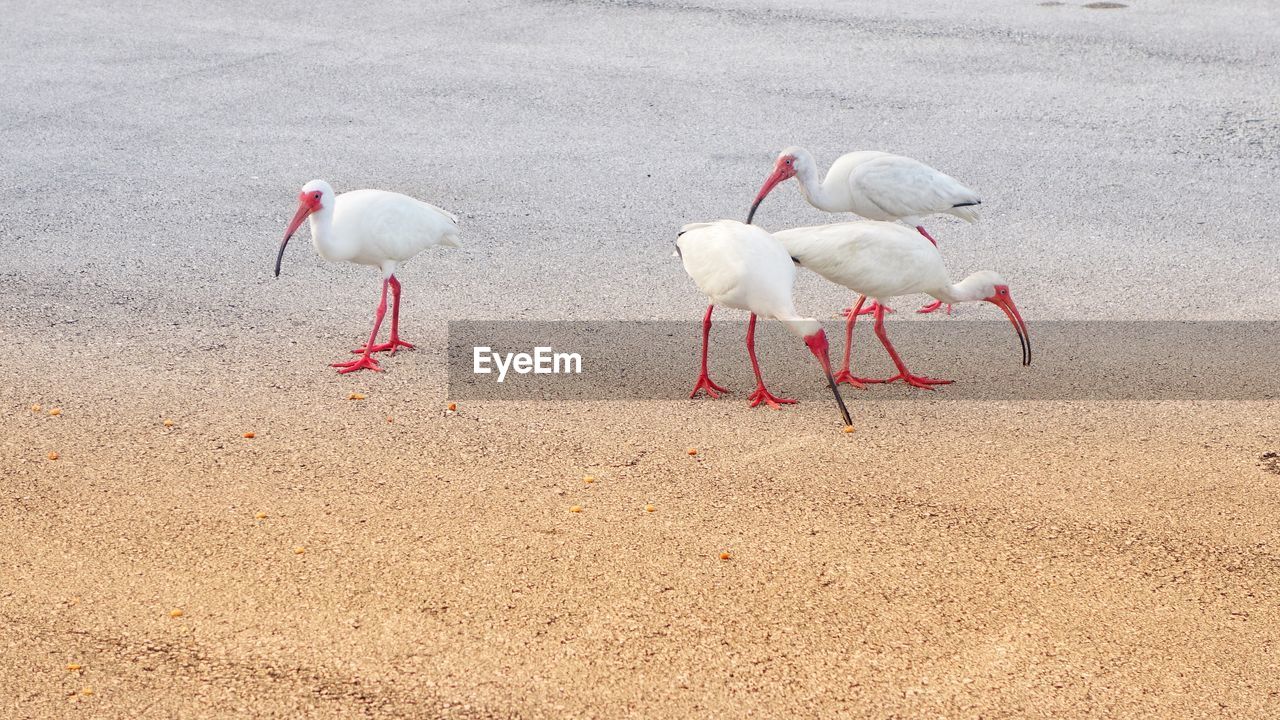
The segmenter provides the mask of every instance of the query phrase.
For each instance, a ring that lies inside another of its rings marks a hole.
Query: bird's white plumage
[[[790,257],[779,241],[761,228],[732,220],[720,220],[715,222],[686,225],[677,239],[677,246],[686,272],[713,304],[749,311],[759,316],[786,321],[792,330],[803,336],[817,331],[818,325],[814,320],[800,317],[794,307],[792,296],[796,272]]]
[[[918,232],[900,224],[880,221],[858,221],[784,230],[773,234],[795,261],[830,281],[882,302],[900,295],[926,293],[945,302],[963,302],[989,297],[1003,281],[994,272],[979,272],[954,285],[949,279],[943,259],[937,248]]]
[[[826,336],[816,319],[799,317],[794,308],[792,294],[796,271],[790,257],[778,241],[759,227],[730,220],[685,225],[677,239],[677,249],[687,273],[711,301],[703,321],[702,370],[690,398],[704,390],[711,398],[726,390],[710,380],[707,370],[708,344],[712,310],[716,304],[752,312],[745,341],[757,383],[756,391],[749,398],[752,408],[763,403],[776,409],[795,400],[773,396],[765,386],[755,353],[754,336],[757,317],[772,318],[783,322],[791,332],[802,338],[821,365],[846,426],[851,425],[851,418],[831,374]]]
[[[890,221],[901,220],[913,226],[920,224],[924,217],[935,214],[950,214],[970,222],[978,220],[972,205],[980,202],[978,195],[950,176],[912,158],[876,151],[860,151],[843,155],[832,164],[823,180],[819,183],[817,166],[811,155],[804,148],[792,147],[783,151],[783,156],[790,154],[796,158],[797,178],[807,199],[817,208],[831,212],[851,212],[873,220]]]
[[[457,247],[459,234],[456,217],[441,208],[402,194],[372,189],[357,190],[335,195],[327,182],[316,180],[304,186],[303,192],[318,190],[323,192],[321,209],[310,216],[313,243],[318,253],[327,260],[344,261],[379,267],[386,276],[394,273],[396,266],[432,246]]]
[[[317,252],[327,260],[352,262],[379,268],[383,275],[381,295],[368,343],[355,351],[359,358],[332,364],[343,374],[361,370],[382,371],[372,353],[388,351],[393,355],[400,348],[413,349],[413,345],[399,338],[398,325],[401,303],[401,284],[395,275],[398,265],[434,245],[457,246],[458,230],[456,217],[437,207],[404,195],[378,190],[359,190],[337,195],[326,181],[317,179],[306,183],[298,197],[299,205],[285,232],[276,255],[275,275],[280,276],[281,263],[290,240],[305,219],[309,220],[313,244]],[[387,309],[389,290],[393,301],[390,335],[387,343],[377,343],[378,333]]]

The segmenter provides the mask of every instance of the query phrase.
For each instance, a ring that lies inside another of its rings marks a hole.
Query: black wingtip
[[[954,208],[973,206],[982,204],[982,200],[977,200],[972,202],[958,203],[951,206]]]

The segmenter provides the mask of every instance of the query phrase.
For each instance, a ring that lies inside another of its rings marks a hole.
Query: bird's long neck
[[[985,287],[980,282],[971,277],[959,282],[944,286],[935,290],[928,291],[928,294],[941,301],[948,304],[953,304],[978,301],[986,298]]]
[[[812,334],[821,329],[821,325],[815,320],[811,318],[801,318],[795,313],[794,309],[790,309],[790,311],[778,318],[792,333],[799,337],[803,338]]]
[[[333,209],[330,204],[328,204],[309,216],[309,222],[314,246],[322,257],[329,258],[334,258],[343,255],[340,245],[340,240],[336,235],[333,225]]]
[[[810,204],[823,211],[832,212],[839,210],[834,194],[827,186],[825,181],[819,179],[817,165],[812,156],[806,152],[802,157],[797,158],[797,172],[796,177],[801,186],[802,192]]]

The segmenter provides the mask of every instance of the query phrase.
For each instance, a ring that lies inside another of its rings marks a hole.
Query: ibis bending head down
[[[977,214],[974,209],[981,201],[977,194],[950,176],[912,158],[876,151],[859,151],[843,155],[832,164],[825,177],[820,181],[818,167],[812,155],[803,148],[792,145],[780,153],[750,209],[747,222],[751,223],[760,204],[777,185],[793,177],[797,179],[802,193],[810,205],[827,212],[850,212],[871,220],[905,222],[936,245],[936,241],[923,227],[924,217],[939,214],[950,214],[970,222],[976,222]],[[939,309],[941,302],[935,302],[918,311],[926,313]],[[873,307],[863,312],[870,313]]]
[[[884,302],[899,295],[926,293],[945,303],[983,301],[999,306],[1013,325],[1021,346],[1023,366],[1031,364],[1031,346],[1027,328],[1011,296],[1008,283],[995,272],[979,271],[956,283],[951,282],[938,249],[919,234],[899,224],[873,221],[860,221],[784,230],[773,234],[795,262],[831,281],[859,293],[855,306],[847,315],[844,363],[835,380],[858,386],[866,382],[892,382],[898,380],[925,389],[952,382],[913,375],[901,360],[884,330]],[[875,312],[875,331],[898,370],[898,375],[882,380],[854,377],[850,371],[850,346],[856,318],[868,296],[878,302]]]
[[[708,374],[708,342],[713,308],[718,305],[749,311],[750,317],[746,338],[746,345],[758,386],[749,399],[752,408],[763,403],[775,409],[796,400],[774,396],[765,386],[756,357],[754,338],[757,316],[781,321],[795,334],[801,338],[820,364],[846,425],[851,425],[851,419],[831,373],[827,337],[816,319],[800,317],[794,307],[792,295],[796,273],[795,266],[780,243],[761,228],[731,220],[685,225],[677,239],[677,249],[687,273],[709,300],[703,323],[701,371],[690,397],[695,397],[701,389],[713,398],[728,390],[712,382]]]
[[[326,260],[348,262],[377,267],[383,275],[381,296],[368,344],[351,352],[361,356],[355,360],[333,363],[341,374],[363,369],[382,371],[372,353],[386,351],[394,354],[398,348],[413,349],[413,345],[400,339],[398,331],[398,316],[401,305],[401,285],[395,274],[398,266],[431,246],[457,247],[459,230],[455,216],[435,206],[401,194],[375,189],[356,190],[337,195],[327,181],[316,179],[305,184],[298,196],[299,206],[280,243],[275,265],[275,275],[279,276],[283,257],[290,239],[305,220],[309,220],[313,244],[318,254]],[[375,343],[386,311],[388,288],[392,290],[394,303],[388,343]]]

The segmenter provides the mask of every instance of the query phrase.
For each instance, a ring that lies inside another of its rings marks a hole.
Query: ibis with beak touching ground
[[[952,382],[915,375],[909,371],[895,350],[884,329],[884,303],[895,296],[924,293],[946,303],[985,301],[998,306],[1013,324],[1022,348],[1022,365],[1031,364],[1031,346],[1027,328],[1010,294],[1008,284],[996,273],[989,271],[976,272],[957,283],[951,283],[939,250],[923,236],[899,224],[874,221],[860,221],[784,230],[773,234],[796,263],[835,283],[860,293],[856,303],[847,314],[844,364],[835,379],[861,388],[862,383],[902,381],[916,387],[927,389]],[[855,321],[867,297],[878,301],[875,310],[875,331],[898,371],[897,375],[881,380],[854,377],[850,370],[850,348]]]
[[[871,220],[901,221],[913,227],[935,246],[937,241],[923,228],[924,217],[937,214],[950,214],[972,223],[979,219],[973,207],[982,203],[977,194],[950,176],[914,159],[878,151],[862,151],[845,154],[832,164],[824,179],[819,181],[818,167],[812,155],[804,148],[793,146],[785,149],[778,155],[773,170],[764,183],[750,209],[747,223],[751,223],[761,202],[779,184],[793,177],[799,182],[802,193],[811,205],[826,212],[851,212]],[[932,312],[941,306],[942,302],[934,302],[920,309],[921,314]],[[862,311],[868,314],[874,312],[875,304]]]
[[[373,189],[356,190],[337,195],[327,181],[316,179],[304,185],[298,197],[299,206],[280,243],[275,266],[275,276],[279,276],[283,257],[288,243],[303,221],[309,219],[313,244],[319,256],[332,261],[345,261],[379,268],[383,277],[381,296],[368,344],[351,352],[362,356],[356,359],[332,364],[343,374],[363,369],[382,371],[372,353],[386,351],[394,354],[398,348],[413,349],[413,345],[400,339],[398,328],[398,317],[401,306],[401,285],[395,274],[398,266],[431,246],[458,247],[459,230],[455,216],[435,206],[401,194]],[[394,303],[388,342],[377,344],[377,336],[387,308],[388,287],[392,290]]]
[[[710,301],[703,320],[701,371],[690,397],[694,398],[701,389],[713,398],[728,390],[712,382],[708,374],[708,343],[713,308],[718,305],[749,311],[750,315],[746,338],[746,346],[757,382],[757,390],[749,397],[751,408],[763,403],[775,409],[796,400],[774,396],[765,387],[755,352],[754,333],[758,316],[782,321],[789,330],[801,338],[821,365],[846,426],[852,425],[850,416],[831,373],[827,337],[816,319],[799,317],[794,307],[792,296],[796,270],[786,251],[776,239],[760,228],[731,220],[721,220],[714,222],[685,225],[678,236],[676,246],[686,272]]]

